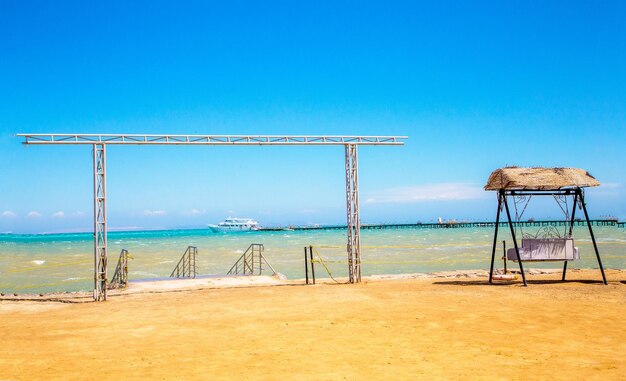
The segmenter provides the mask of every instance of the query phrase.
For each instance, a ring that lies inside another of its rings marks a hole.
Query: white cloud
[[[27,214],[27,218],[38,218],[42,216],[42,214],[38,212],[34,211],[32,211]]]
[[[144,228],[145,227],[137,226],[112,226],[107,228],[110,231],[120,231],[139,230],[143,230]]]
[[[85,212],[80,211],[78,211],[72,214],[75,215],[73,216],[80,217],[85,215]]]
[[[622,184],[620,183],[603,183],[600,185],[600,189],[604,188],[607,189],[617,189],[622,187]]]
[[[587,188],[588,194],[592,194],[595,196],[606,198],[617,198],[622,197],[623,188],[621,183],[602,183],[599,187]]]
[[[180,214],[187,216],[196,216],[206,214],[206,210],[199,210],[194,208],[188,211],[183,212]]]
[[[53,214],[53,217],[57,218],[61,218],[65,217],[65,213],[62,211],[58,211]]]
[[[144,210],[143,215],[146,216],[155,217],[164,216],[168,213],[166,211],[162,210]]]
[[[484,191],[481,185],[466,183],[440,183],[436,184],[430,184],[390,188],[372,193],[366,197],[366,203],[411,203],[433,201],[447,201],[462,200],[483,199],[489,197],[489,192]]]
[[[1,215],[2,217],[11,218],[17,217],[17,214],[15,212],[9,211],[4,211]]]

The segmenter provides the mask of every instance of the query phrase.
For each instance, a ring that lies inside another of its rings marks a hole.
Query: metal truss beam
[[[347,212],[347,231],[348,239],[347,248],[349,272],[349,283],[357,283],[361,281],[361,260],[360,229],[361,225],[360,218],[358,185],[358,160],[357,145],[353,144],[345,145],[346,190]]]
[[[106,206],[106,144],[93,144],[94,196],[94,294],[93,296],[95,301],[105,301],[107,297],[107,229]]]
[[[135,134],[17,134],[24,139],[24,144],[102,144],[147,145],[343,145],[347,144],[360,145],[404,145],[405,136],[312,136],[296,135],[292,136],[270,135],[177,135]]]

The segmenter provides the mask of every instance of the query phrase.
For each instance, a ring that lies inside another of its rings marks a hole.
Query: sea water
[[[196,246],[198,250],[196,261],[198,275],[224,275],[252,243],[264,244],[265,256],[274,269],[290,279],[304,278],[304,247],[313,244],[334,277],[347,277],[346,246],[346,230],[265,231],[230,233],[212,233],[209,229],[129,232],[109,232],[108,247],[109,278],[111,278],[121,249],[127,249],[133,258],[129,260],[129,280],[167,278],[188,246]],[[494,228],[474,228],[430,229],[425,228],[361,230],[362,260],[362,272],[364,276],[376,274],[394,274],[456,270],[489,269]],[[19,235],[0,234],[0,293],[34,293],[68,291],[85,291],[93,289],[93,235],[89,233],[71,234]],[[604,267],[626,269],[626,229],[615,227],[593,227]],[[575,244],[580,250],[581,260],[571,263],[569,268],[598,268],[597,262],[587,227],[575,227],[574,232]],[[496,256],[496,267],[502,268],[502,240],[506,241],[507,248],[512,247],[512,240],[507,228],[500,228]],[[526,265],[533,268],[562,268],[562,262],[535,263]],[[316,265],[317,277],[329,277],[324,266]],[[524,228],[524,233],[533,233],[539,228]],[[516,263],[509,263],[510,268],[516,267]]]

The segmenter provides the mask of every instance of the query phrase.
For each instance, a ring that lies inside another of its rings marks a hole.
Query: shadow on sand
[[[454,279],[456,280],[437,281],[432,283],[435,285],[454,286],[523,286],[522,280],[512,281],[495,281],[491,284],[489,284],[488,280],[462,280]],[[601,280],[568,280],[564,281],[558,280],[527,280],[528,286],[534,285],[557,284],[571,283],[590,284],[604,285]],[[621,283],[626,284],[626,281],[621,281]]]

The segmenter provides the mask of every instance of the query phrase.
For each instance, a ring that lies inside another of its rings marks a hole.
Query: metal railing
[[[263,254],[264,248],[264,244],[251,244],[248,248],[230,269],[226,275],[262,275],[264,271],[268,269],[272,271],[272,275],[277,273],[269,263]]]
[[[196,260],[197,248],[193,246],[188,246],[175,268],[171,273],[170,277],[175,278],[196,278]]]
[[[132,258],[129,253],[126,249],[122,249],[120,254],[116,268],[113,276],[108,286],[109,289],[122,288],[126,288],[128,284],[128,259]]]

